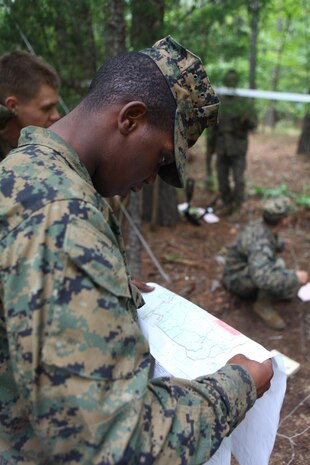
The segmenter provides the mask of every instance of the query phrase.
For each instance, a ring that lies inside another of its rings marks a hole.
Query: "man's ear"
[[[145,122],[145,118],[147,111],[147,106],[143,102],[139,101],[131,101],[123,106],[120,111],[118,117],[118,127],[120,131],[123,135],[127,135],[138,127],[140,124]]]
[[[12,95],[5,98],[4,103],[4,104],[12,113],[16,115],[17,114],[18,104],[18,99],[16,96]]]

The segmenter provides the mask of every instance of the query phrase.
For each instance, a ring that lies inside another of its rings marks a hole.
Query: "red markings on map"
[[[224,329],[230,333],[235,336],[241,335],[241,333],[237,330],[229,325],[223,321],[218,319],[217,319],[213,321],[216,323]]]

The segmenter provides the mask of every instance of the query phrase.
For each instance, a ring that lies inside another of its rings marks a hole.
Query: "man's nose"
[[[60,120],[60,115],[56,108],[55,108],[51,114],[50,116],[50,120],[53,122],[56,122],[59,118]]]

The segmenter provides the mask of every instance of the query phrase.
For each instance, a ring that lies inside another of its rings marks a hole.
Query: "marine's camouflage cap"
[[[291,213],[295,211],[295,207],[292,201],[288,197],[284,196],[280,196],[278,197],[270,198],[263,203],[263,215],[266,220],[273,221],[277,221],[288,216]]]
[[[176,187],[184,187],[185,183],[185,179],[186,157],[188,148],[192,147],[204,129],[209,126],[216,124],[218,116],[219,99],[215,94],[200,58],[195,55],[186,49],[170,36],[167,36],[154,44],[152,48],[144,49],[141,52],[149,55],[159,68],[164,76],[168,84],[176,102],[177,106],[175,117],[174,142],[175,163],[160,168],[159,173],[160,177],[168,183]]]

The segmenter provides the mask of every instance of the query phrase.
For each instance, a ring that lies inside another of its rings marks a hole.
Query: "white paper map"
[[[227,360],[237,353],[241,353],[260,362],[274,355],[262,346],[194,304],[155,283],[148,283],[156,288],[153,292],[142,294],[146,304],[138,310],[138,316],[141,329],[148,341],[151,353],[155,359],[154,377],[171,375],[182,378],[193,379],[199,376],[211,374],[226,364]],[[286,376],[282,356],[277,354],[273,359],[274,376],[271,381],[271,387],[254,405],[247,413],[244,419],[232,433],[229,437],[224,439],[220,447],[206,465],[230,465],[232,453],[240,465],[268,465],[277,432],[280,412],[286,388]]]
[[[186,299],[154,283],[148,283],[156,288],[153,292],[142,294],[146,304],[138,310],[139,324],[149,343],[151,353],[165,370],[177,377],[192,379],[202,375],[213,373],[221,367],[234,355],[241,353],[260,362],[272,356],[264,347],[245,336],[238,331]]]

